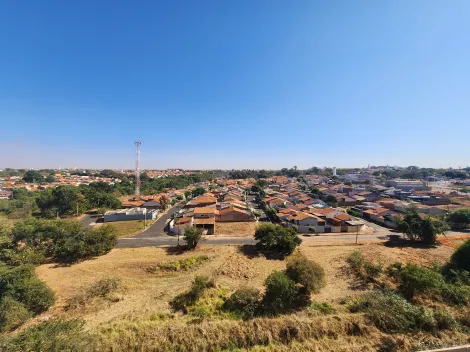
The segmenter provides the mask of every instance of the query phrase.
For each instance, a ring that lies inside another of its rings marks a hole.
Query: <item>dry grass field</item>
[[[115,229],[118,237],[131,237],[131,236],[139,233],[144,230],[144,220],[131,220],[127,221],[119,221],[106,223]],[[147,228],[153,224],[156,220],[147,220]],[[103,223],[95,225],[96,226],[101,226]]]
[[[253,236],[259,223],[255,222],[230,222],[226,223],[220,222],[215,222],[215,236],[227,236],[240,237]]]
[[[115,322],[125,319],[149,316],[155,313],[171,313],[168,302],[177,294],[187,289],[196,275],[206,275],[214,278],[218,285],[225,288],[229,292],[246,285],[262,289],[265,278],[274,270],[284,270],[285,260],[270,260],[261,255],[257,256],[250,247],[227,246],[201,246],[194,251],[177,254],[172,253],[171,249],[161,248],[114,249],[107,255],[70,266],[59,267],[51,264],[38,267],[37,274],[55,292],[57,299],[55,306],[46,314],[73,317],[83,317],[90,328],[104,323]],[[356,296],[360,292],[353,288],[353,280],[347,268],[346,259],[351,252],[359,248],[367,259],[380,262],[385,265],[398,261],[419,263],[430,267],[434,263],[444,263],[450,256],[454,248],[443,246],[429,249],[411,248],[389,248],[380,243],[362,245],[301,245],[299,250],[309,258],[321,263],[325,270],[327,285],[320,293],[312,296],[313,301],[337,304],[344,298]],[[87,309],[63,311],[67,300],[96,281],[108,277],[114,277],[120,279],[121,287],[114,302],[102,302]],[[206,254],[211,259],[194,270],[156,274],[147,272],[148,268],[157,264],[170,262]]]

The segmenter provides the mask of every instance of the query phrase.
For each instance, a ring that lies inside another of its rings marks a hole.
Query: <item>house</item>
[[[9,199],[12,195],[13,194],[12,191],[6,190],[0,190],[0,199]]]
[[[311,214],[303,212],[297,212],[296,214],[290,215],[285,219],[291,224],[288,225],[295,225],[298,227],[298,231],[302,233],[307,233],[311,232],[311,228],[315,228],[315,232],[325,232],[325,220]]]
[[[194,226],[202,229],[208,232],[206,234],[214,234],[216,207],[195,207],[194,210]]]
[[[130,200],[126,202],[122,202],[122,207],[125,208],[139,208],[143,206],[145,202],[143,201],[134,201]]]
[[[145,202],[144,202],[142,206],[143,207],[147,209],[160,209],[161,207],[160,203],[154,200],[149,200]]]
[[[255,221],[255,216],[249,211],[238,208],[237,207],[229,206],[218,211],[218,214],[216,214],[216,222],[250,222]]]
[[[187,207],[206,207],[211,205],[215,205],[217,202],[217,198],[211,196],[207,196],[203,195],[193,199],[184,206]]]
[[[193,217],[188,217],[184,216],[180,218],[179,218],[174,222],[173,231],[174,233],[178,234],[182,234],[187,227],[192,227],[194,223],[194,221]]]

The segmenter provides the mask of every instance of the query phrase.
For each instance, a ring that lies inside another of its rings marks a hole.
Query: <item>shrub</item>
[[[8,296],[2,299],[0,303],[0,332],[7,332],[12,330],[23,324],[31,315],[25,306],[21,303]]]
[[[469,223],[470,225],[470,209],[460,209],[448,215],[447,220],[451,225],[454,229],[464,229]]]
[[[459,305],[466,305],[470,299],[470,289],[468,286],[460,284],[449,284],[445,283],[439,288],[439,293],[443,301],[450,304]]]
[[[351,267],[360,278],[372,280],[381,274],[382,270],[382,265],[378,263],[376,264],[366,260],[363,256],[361,252],[357,250],[354,250],[347,259],[347,260]]]
[[[399,291],[408,299],[412,299],[416,293],[429,293],[433,291],[436,292],[443,286],[444,282],[442,276],[438,273],[432,270],[412,264],[408,264],[399,274]]]
[[[307,293],[318,293],[325,285],[325,276],[324,269],[317,263],[311,260],[309,260],[304,256],[300,254],[296,254],[288,258],[287,262],[286,273],[287,276],[296,283],[303,286]]]
[[[31,247],[27,247],[21,248],[15,247],[17,248],[6,249],[2,250],[0,254],[0,260],[5,262],[12,266],[17,266],[31,264],[35,264],[35,265],[43,263],[45,259],[44,253],[41,252]]]
[[[421,310],[408,302],[400,296],[391,292],[372,291],[362,295],[350,308],[351,312],[363,311],[376,327],[385,332],[404,332],[409,331],[419,326],[421,315]]]
[[[255,238],[258,242],[257,247],[263,250],[275,251],[281,254],[286,255],[293,253],[296,247],[300,245],[302,241],[297,235],[297,231],[293,228],[285,227],[269,223],[267,224],[263,224],[258,227],[255,233]]]
[[[452,264],[454,264],[457,269],[465,270],[466,271],[470,271],[470,240],[466,240],[462,245],[458,247],[452,255],[450,260]]]
[[[450,329],[448,330],[454,329],[457,325],[457,323],[453,316],[452,316],[448,310],[442,307],[439,307],[434,310],[434,316],[437,323],[437,327],[439,330]]]
[[[325,302],[320,303],[314,302],[309,306],[309,310],[317,311],[318,312],[323,315],[326,315],[335,313],[335,309],[329,304]]]
[[[89,258],[106,254],[114,247],[117,242],[117,238],[116,231],[109,225],[100,226],[97,230],[86,229],[86,230],[76,228],[77,224],[74,223],[71,232],[66,232],[68,236],[59,237],[54,243],[54,252],[53,256],[56,261],[63,263],[72,263],[82,259]],[[79,222],[78,226],[82,226]]]
[[[90,300],[96,297],[107,297],[109,294],[117,289],[119,285],[119,279],[112,277],[108,277],[99,280],[88,287],[85,291],[74,296],[69,299],[68,302],[67,308],[77,308],[82,305],[84,305]]]
[[[279,271],[275,271],[268,276],[265,282],[266,290],[262,303],[263,310],[270,315],[276,315],[292,308],[298,295],[297,289],[294,281],[293,281],[285,274]]]
[[[398,279],[399,276],[404,267],[402,263],[400,262],[395,262],[391,264],[390,264],[387,269],[386,271],[387,275],[393,278]]]
[[[206,289],[216,286],[214,280],[206,276],[196,276],[189,290],[176,296],[170,303],[170,304],[174,310],[181,310],[187,313],[187,307],[195,304],[199,300]]]
[[[9,296],[25,305],[28,310],[35,314],[39,314],[47,310],[54,302],[54,294],[45,284],[36,277],[34,267],[29,265],[8,269],[0,269],[0,299]]]
[[[191,250],[191,249],[195,249],[198,243],[202,237],[202,230],[199,228],[193,227],[189,227],[185,230],[183,239],[187,242],[187,248]]]
[[[224,304],[224,309],[234,312],[239,314],[242,318],[247,319],[254,317],[259,307],[260,295],[259,290],[252,288],[241,288],[236,290]]]
[[[203,256],[192,257],[172,262],[159,264],[149,269],[150,272],[154,272],[158,270],[177,271],[185,270],[186,271],[201,265],[205,262],[211,259],[206,255],[201,255]]]
[[[29,351],[57,351],[80,352],[93,350],[96,342],[95,337],[87,333],[83,330],[84,322],[77,320],[68,320],[56,319],[40,323],[27,328],[16,335],[5,336],[0,346],[2,351],[6,352]]]

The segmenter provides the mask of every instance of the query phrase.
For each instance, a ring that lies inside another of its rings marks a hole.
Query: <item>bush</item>
[[[193,227],[189,227],[185,230],[183,239],[187,242],[187,246],[188,250],[195,249],[198,243],[202,237],[202,230],[199,228]]]
[[[309,260],[304,256],[300,254],[296,254],[288,258],[287,262],[286,273],[287,276],[296,283],[303,286],[307,293],[318,293],[325,285],[325,276],[324,269],[317,263],[311,260]]]
[[[24,253],[28,254],[28,261],[32,260],[37,261],[27,249],[33,250],[33,253],[39,257],[37,258],[52,257],[56,262],[67,263],[75,262],[82,259],[105,254],[111,250],[115,245],[117,241],[117,237],[113,228],[107,225],[101,226],[97,230],[89,229],[85,229],[79,221],[65,220],[44,220],[30,219],[25,221],[16,223],[12,233],[12,240],[17,248],[19,243],[25,244]]]
[[[193,268],[197,267],[210,260],[209,256],[203,255],[202,256],[192,257],[172,262],[159,264],[149,269],[150,272],[154,272],[158,270],[179,271],[183,270],[187,271]]]
[[[360,278],[372,280],[381,274],[382,270],[382,265],[378,263],[376,264],[366,260],[363,256],[361,252],[356,250],[351,253],[347,260],[351,267]]]
[[[450,330],[454,329],[457,325],[457,323],[453,316],[452,316],[448,310],[442,307],[439,307],[434,310],[434,316],[437,323],[437,329],[442,330],[446,329]]]
[[[292,308],[298,295],[297,289],[294,281],[293,281],[285,274],[279,271],[275,271],[268,276],[265,282],[266,291],[262,301],[262,305],[264,312],[270,315],[276,315],[284,312]]]
[[[0,269],[0,300],[8,296],[25,305],[28,310],[35,314],[39,314],[47,310],[54,302],[54,294],[45,284],[36,277],[34,267],[30,265],[8,269],[4,268]]]
[[[461,270],[470,271],[470,240],[467,240],[460,246],[455,250],[451,257],[450,262],[455,265],[456,268]]]
[[[29,247],[19,248],[17,247],[13,249],[5,249],[1,251],[0,256],[0,260],[5,262],[12,266],[17,266],[31,264],[35,265],[43,263],[45,261],[45,257],[43,253],[33,248]]]
[[[0,305],[0,332],[8,332],[16,328],[24,323],[31,315],[25,306],[21,303],[8,296],[6,296],[1,300]]]
[[[469,223],[470,225],[470,209],[460,209],[448,215],[447,220],[451,225],[453,229],[462,229],[466,228]]]
[[[214,280],[206,276],[196,276],[192,284],[191,288],[187,291],[176,296],[170,303],[170,304],[174,310],[182,310],[183,312],[187,312],[187,307],[194,305],[201,297],[205,290],[212,287],[215,287],[215,283]]]
[[[335,309],[329,304],[325,302],[321,303],[314,302],[309,306],[309,310],[317,311],[318,312],[323,315],[326,315],[335,313]]]
[[[67,308],[77,308],[86,304],[90,300],[96,297],[107,297],[109,294],[117,289],[119,285],[119,279],[112,277],[107,277],[99,280],[88,287],[85,291],[74,296],[69,299],[68,302]]]
[[[441,286],[439,290],[439,294],[444,302],[449,304],[460,305],[466,305],[470,300],[470,289],[468,286],[460,284],[448,284],[446,283]]]
[[[255,240],[258,240],[257,246],[259,249],[278,252],[283,255],[287,255],[293,253],[296,247],[300,245],[302,241],[297,235],[297,233],[295,229],[269,223],[267,224],[263,224],[258,227],[255,233]]]
[[[236,290],[224,304],[224,309],[234,312],[238,314],[244,319],[249,319],[254,317],[259,308],[260,294],[259,290],[252,288],[241,288]]]
[[[421,315],[421,310],[408,302],[400,296],[391,292],[372,291],[362,295],[350,308],[351,312],[363,311],[376,327],[385,332],[406,332],[419,327]]]
[[[59,262],[66,263],[75,262],[79,260],[103,255],[107,253],[114,247],[117,242],[117,236],[115,230],[109,225],[100,226],[97,230],[85,229],[87,230],[76,229],[76,224],[74,224],[72,232],[68,232],[68,235],[58,238],[54,243],[54,259]]]
[[[439,291],[439,290],[444,284],[443,278],[439,273],[429,269],[412,264],[408,264],[399,274],[399,291],[408,299],[412,299],[418,293],[427,293]]]
[[[81,352],[93,350],[96,342],[93,336],[85,332],[83,328],[84,322],[77,320],[67,320],[58,319],[51,320],[34,325],[27,328],[16,335],[4,336],[0,343],[0,347],[3,352],[32,351],[56,351]]]

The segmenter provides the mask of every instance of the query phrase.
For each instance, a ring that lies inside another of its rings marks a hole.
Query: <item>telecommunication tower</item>
[[[135,175],[136,185],[135,190],[135,194],[137,197],[140,193],[140,151],[141,141],[137,140],[135,143],[136,149],[136,156]]]

